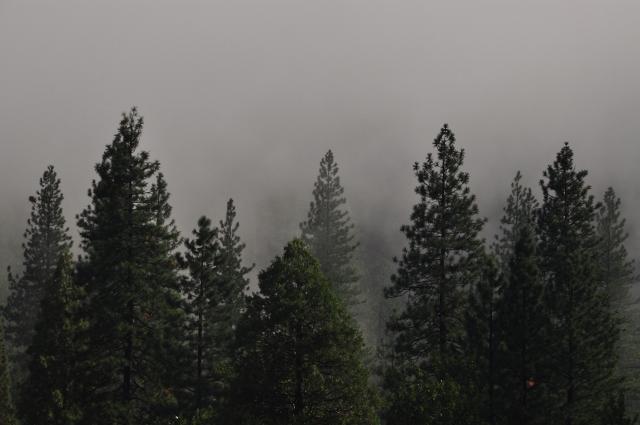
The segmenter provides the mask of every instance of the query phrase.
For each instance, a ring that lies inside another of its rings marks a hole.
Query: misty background
[[[91,202],[86,192],[95,176],[94,167],[117,130],[122,113],[135,105],[146,120],[140,147],[160,162],[169,187],[174,218],[183,236],[190,236],[199,216],[207,215],[216,223],[224,217],[226,202],[232,196],[237,206],[240,236],[247,245],[244,261],[264,269],[289,239],[299,234],[298,224],[306,218],[321,158],[332,148],[358,238],[386,259],[399,254],[406,241],[400,231],[417,199],[412,163],[424,161],[441,126],[448,123],[466,154],[465,166],[482,215],[489,218],[484,234],[489,243],[496,232],[515,172],[522,170],[524,183],[540,197],[538,181],[566,140],[574,151],[577,168],[589,170],[587,181],[598,201],[611,184],[622,201],[621,212],[626,219],[631,258],[640,258],[638,163],[640,159],[640,2],[518,1],[199,1],[0,1],[0,260],[20,268],[22,235],[39,180],[47,165],[53,164],[62,181],[63,207],[77,247],[79,240],[74,218]],[[0,271],[0,280],[6,296],[6,276]]]

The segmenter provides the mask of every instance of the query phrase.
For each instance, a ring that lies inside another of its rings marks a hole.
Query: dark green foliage
[[[360,364],[364,346],[362,337],[349,313],[333,292],[331,282],[323,276],[319,263],[312,255],[308,247],[298,238],[286,245],[283,257],[276,257],[271,266],[259,274],[260,293],[247,298],[247,308],[238,325],[235,367],[237,375],[232,383],[229,406],[234,417],[225,423],[289,424],[377,424],[378,420],[375,411],[378,401],[376,391],[367,384],[369,372]]]
[[[482,406],[486,405],[486,397],[480,389],[473,378],[475,365],[454,357],[444,361],[434,361],[435,369],[427,370],[415,365],[409,365],[403,368],[395,368],[389,371],[385,379],[385,386],[389,392],[388,402],[383,416],[388,425],[476,425],[487,424],[483,419]]]
[[[532,192],[531,188],[525,188],[519,183],[523,175],[518,171],[514,180],[511,184],[511,192],[507,200],[507,204],[503,209],[505,215],[502,217],[500,226],[501,236],[496,235],[495,240],[491,247],[492,252],[496,259],[502,270],[506,272],[509,266],[509,262],[513,254],[518,237],[521,229],[526,226],[534,226],[535,220],[535,215],[539,205]]]
[[[545,424],[544,387],[544,374],[547,319],[542,299],[544,291],[544,287],[537,264],[536,242],[533,230],[528,226],[522,226],[509,265],[508,283],[503,288],[501,304],[498,312],[502,343],[499,353],[499,362],[503,370],[502,383],[504,396],[503,401],[507,423],[530,424]]]
[[[228,373],[228,363],[230,359],[230,345],[235,327],[244,304],[244,291],[248,283],[244,276],[251,269],[241,266],[241,252],[244,247],[235,234],[239,224],[234,224],[235,210],[231,199],[227,206],[226,220],[221,222],[222,236],[216,228],[211,228],[211,220],[203,216],[198,220],[198,228],[192,232],[195,238],[184,242],[187,249],[183,262],[190,275],[183,279],[181,287],[186,314],[186,327],[187,346],[192,360],[189,364],[188,381],[189,395],[188,410],[193,411],[204,408],[220,398],[221,392],[225,377]]]
[[[624,384],[627,389],[627,402],[636,411],[640,411],[640,378],[637,372],[640,367],[640,327],[637,322],[638,312],[638,299],[629,294],[632,287],[639,279],[635,271],[634,260],[629,260],[625,244],[629,234],[625,232],[626,219],[620,219],[620,199],[616,197],[613,188],[609,187],[605,193],[602,205],[596,215],[596,228],[600,241],[597,248],[600,254],[599,267],[599,287],[608,297],[608,308],[612,315],[621,322],[621,335],[618,352],[619,356],[617,375],[625,378]]]
[[[18,364],[21,373],[25,373],[28,360],[25,351],[32,340],[41,300],[46,282],[53,276],[58,259],[65,248],[71,246],[71,238],[66,227],[61,205],[63,195],[60,189],[60,181],[53,166],[49,166],[39,181],[40,189],[35,196],[28,197],[31,204],[31,216],[28,220],[28,226],[24,234],[26,241],[23,245],[24,254],[24,273],[20,276],[13,275],[9,268],[8,279],[11,293],[2,311],[5,319],[7,341],[11,347],[10,360]]]
[[[638,416],[637,414],[631,417],[627,414],[625,403],[625,397],[623,391],[618,391],[611,395],[607,396],[606,400],[600,413],[600,425],[633,425],[638,423]]]
[[[347,200],[343,197],[344,189],[340,183],[340,179],[337,174],[339,170],[337,165],[334,161],[333,153],[330,149],[321,161],[319,174],[313,190],[314,199],[311,203],[307,221],[300,224],[302,232],[302,240],[308,244],[313,254],[321,264],[323,274],[334,282],[336,294],[350,307],[358,303],[358,296],[360,292],[356,286],[359,276],[352,264],[353,253],[359,245],[354,242],[352,231],[354,225],[350,223],[350,218],[347,211],[340,210],[341,205],[345,204]]]
[[[231,325],[236,325],[240,312],[244,306],[244,292],[248,290],[249,280],[246,276],[253,268],[255,264],[248,267],[242,266],[242,253],[246,246],[246,244],[240,241],[240,237],[236,234],[239,227],[239,223],[235,222],[236,212],[233,199],[228,199],[226,211],[225,220],[220,222],[220,226],[218,232],[218,238],[220,246],[220,254],[221,262],[219,266],[219,272],[222,279],[227,290],[227,298],[226,303],[231,307],[229,313],[229,320]]]
[[[459,170],[464,158],[464,150],[456,150],[454,136],[445,123],[434,143],[437,154],[437,161],[430,152],[421,167],[415,162],[414,170],[419,183],[415,190],[420,197],[420,202],[414,206],[411,216],[412,224],[402,226],[401,230],[409,241],[409,247],[403,249],[402,257],[398,262],[397,274],[392,277],[392,286],[384,290],[387,297],[407,297],[405,310],[390,321],[389,327],[395,338],[396,356],[413,359],[425,359],[434,353],[448,353],[457,351],[462,333],[462,311],[465,301],[464,289],[477,280],[484,255],[483,240],[477,237],[486,220],[477,218],[478,209],[468,187],[469,175]]]
[[[464,313],[466,334],[466,352],[472,355],[478,367],[478,376],[481,388],[486,392],[486,406],[483,410],[483,415],[487,422],[493,424],[503,404],[497,387],[500,383],[501,365],[498,360],[498,352],[502,335],[498,321],[500,317],[498,313],[501,306],[501,291],[505,285],[504,279],[493,259],[487,258],[480,278],[469,293],[468,306]]]
[[[569,424],[589,423],[595,416],[595,409],[602,404],[605,394],[612,392],[616,384],[613,373],[616,362],[615,348],[618,337],[618,327],[605,305],[608,298],[598,290],[596,259],[598,239],[593,224],[597,207],[584,180],[588,172],[575,170],[572,151],[566,143],[554,161],[543,174],[547,181],[541,180],[543,200],[538,219],[539,250],[545,287],[544,303],[550,323],[549,340],[547,347],[549,376],[547,381],[551,405],[554,409],[554,421]]]
[[[9,374],[9,367],[4,336],[4,330],[2,326],[0,326],[0,425],[17,425],[14,408],[11,397],[11,382]]]
[[[636,304],[638,300],[631,298],[630,291],[632,285],[640,279],[635,272],[634,261],[627,259],[628,254],[624,243],[629,236],[624,230],[626,219],[620,220],[620,199],[616,197],[613,188],[609,187],[604,196],[603,202],[596,215],[596,228],[600,241],[597,247],[601,254],[599,263],[601,267],[599,276],[601,289],[608,295],[608,302],[611,312],[617,316],[623,316],[629,307]]]
[[[175,326],[182,323],[177,292],[177,265],[173,252],[178,244],[179,236],[170,217],[171,209],[167,202],[169,196],[157,161],[150,161],[146,151],[137,152],[143,123],[134,107],[130,113],[124,115],[112,144],[107,146],[102,161],[95,166],[100,180],[93,183],[90,192],[92,203],[78,218],[83,248],[87,255],[80,268],[81,277],[85,279],[89,302],[88,312],[90,320],[89,336],[91,364],[86,376],[92,386],[92,401],[88,403],[85,418],[88,423],[129,424],[157,423],[162,414],[176,402],[171,388],[165,387],[163,380],[168,366],[170,350],[176,336]]]
[[[29,368],[30,374],[24,385],[19,405],[20,415],[26,424],[53,424],[64,425],[78,423],[82,416],[81,396],[84,377],[79,367],[86,351],[84,332],[89,325],[81,315],[83,305],[86,300],[84,288],[79,285],[75,279],[71,253],[66,249],[61,255],[54,275],[47,284],[33,341],[28,351],[31,357]]]

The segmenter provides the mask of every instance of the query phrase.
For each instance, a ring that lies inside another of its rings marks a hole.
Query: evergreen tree
[[[224,221],[220,221],[219,227],[218,238],[220,246],[220,252],[221,262],[219,268],[220,277],[228,290],[226,303],[230,306],[229,322],[232,327],[237,323],[241,311],[244,307],[244,292],[248,290],[249,280],[246,276],[253,268],[255,264],[248,267],[242,266],[242,253],[246,246],[237,234],[239,223],[235,221],[236,214],[236,210],[232,199],[228,199],[225,217]]]
[[[549,342],[546,347],[550,360],[548,364],[550,374],[547,383],[553,403],[555,422],[570,425],[588,423],[596,416],[595,409],[602,404],[604,396],[615,388],[616,383],[612,376],[616,361],[615,348],[618,336],[618,326],[605,306],[606,296],[598,291],[596,253],[598,241],[593,224],[597,207],[584,180],[588,171],[576,171],[573,162],[573,153],[566,142],[554,161],[543,174],[547,181],[541,180],[543,200],[538,219],[539,249],[541,260],[541,268],[545,282],[545,303],[550,323]]]
[[[539,206],[538,202],[533,195],[531,188],[524,188],[520,183],[522,176],[519,170],[514,180],[511,184],[511,192],[507,200],[507,204],[503,209],[505,215],[502,217],[500,226],[501,236],[496,235],[495,240],[491,247],[492,252],[496,259],[502,270],[506,272],[509,267],[509,262],[514,253],[515,246],[521,229],[526,226],[534,226],[535,218],[535,213]]]
[[[601,252],[600,261],[601,269],[600,278],[600,285],[608,296],[609,307],[612,313],[618,316],[623,316],[629,307],[638,302],[630,294],[630,289],[639,279],[635,272],[634,261],[627,259],[628,254],[624,243],[629,236],[624,230],[626,219],[620,220],[620,199],[616,197],[613,188],[609,187],[604,196],[604,200],[596,215],[596,227],[600,242],[597,249]]]
[[[407,297],[405,310],[390,321],[388,326],[395,338],[395,353],[402,358],[426,360],[434,354],[444,355],[458,351],[460,338],[462,334],[462,308],[465,302],[465,288],[477,280],[485,258],[483,242],[478,235],[485,223],[484,219],[477,218],[478,208],[468,188],[469,174],[459,171],[464,159],[464,150],[457,150],[454,144],[455,138],[446,123],[433,143],[437,153],[437,160],[430,152],[421,167],[415,162],[414,170],[419,183],[415,190],[420,197],[420,202],[414,206],[411,216],[412,224],[402,226],[401,230],[409,241],[409,247],[403,249],[402,258],[397,260],[398,266],[397,274],[392,277],[392,286],[385,290],[386,297]]]
[[[375,413],[378,400],[375,390],[367,384],[369,372],[360,364],[364,346],[362,337],[349,313],[333,292],[331,282],[323,276],[318,262],[312,255],[308,247],[298,238],[286,245],[283,257],[276,257],[271,266],[259,274],[260,293],[247,298],[247,308],[240,321],[236,333],[238,347],[235,362],[236,377],[232,383],[229,404],[235,423],[278,424],[374,424],[379,422]]]
[[[530,424],[546,424],[544,400],[544,372],[547,318],[543,303],[544,288],[537,262],[536,242],[533,230],[530,226],[522,226],[509,265],[508,281],[503,290],[498,316],[503,344],[499,353],[499,362],[504,369],[502,380],[504,399],[505,415],[507,423]]]
[[[4,330],[2,326],[0,326],[0,425],[16,425],[17,423],[15,416],[15,410],[12,402],[11,393],[11,382],[9,372],[9,366],[6,352],[4,336]]]
[[[624,230],[626,219],[620,219],[620,199],[616,197],[613,188],[609,187],[604,196],[603,203],[596,215],[596,226],[597,234],[600,238],[598,249],[601,256],[598,264],[600,265],[599,282],[600,288],[608,298],[608,308],[612,315],[621,322],[621,335],[618,352],[620,358],[617,372],[618,376],[625,378],[625,386],[628,391],[628,403],[635,411],[640,411],[640,379],[636,371],[640,368],[640,327],[637,322],[638,312],[638,299],[629,294],[633,284],[640,279],[635,271],[634,261],[628,259],[628,254],[624,244],[629,235]]]
[[[309,245],[313,254],[321,264],[323,274],[334,282],[336,294],[344,301],[348,308],[357,304],[360,292],[356,286],[360,277],[352,264],[353,255],[358,246],[354,241],[352,231],[354,224],[350,223],[348,212],[341,209],[341,205],[346,204],[346,198],[343,197],[344,189],[341,185],[337,165],[334,161],[333,153],[330,149],[320,162],[319,174],[313,190],[314,202],[311,202],[307,220],[300,224],[302,232],[302,240]]]
[[[22,392],[19,407],[21,417],[27,425],[49,424],[64,425],[77,423],[82,416],[81,394],[82,382],[84,378],[79,368],[86,346],[83,336],[88,324],[81,314],[83,305],[86,300],[84,288],[78,284],[75,278],[71,253],[66,248],[59,259],[57,268],[51,280],[47,283],[34,338],[28,351],[32,359],[29,364],[30,373]]]
[[[45,285],[53,275],[59,258],[64,249],[71,246],[71,238],[66,227],[61,205],[63,195],[60,189],[60,181],[53,166],[49,166],[39,181],[40,189],[35,196],[28,197],[31,204],[31,217],[27,220],[28,226],[24,234],[26,241],[23,245],[24,254],[24,273],[20,276],[13,275],[9,268],[8,273],[9,288],[11,292],[6,305],[2,310],[6,325],[7,340],[11,348],[9,359],[18,365],[22,373],[26,372],[28,357],[24,354],[32,340]]]
[[[493,259],[487,257],[484,269],[477,283],[473,286],[469,296],[469,304],[464,313],[466,333],[467,352],[472,355],[478,368],[479,380],[482,389],[486,390],[486,406],[483,412],[487,423],[496,424],[496,419],[500,414],[502,404],[499,392],[501,365],[498,358],[498,352],[502,338],[498,313],[502,303],[501,293],[505,284],[504,279]]]
[[[220,399],[221,387],[228,372],[228,363],[230,359],[230,343],[243,305],[244,297],[243,293],[248,283],[244,276],[250,269],[241,266],[241,252],[244,247],[235,234],[239,224],[234,224],[235,208],[231,199],[228,203],[225,221],[221,221],[222,235],[219,235],[217,228],[211,228],[211,220],[203,216],[198,220],[198,229],[193,231],[195,238],[184,242],[187,249],[183,263],[189,272],[189,277],[183,278],[182,289],[187,315],[186,327],[188,347],[194,358],[191,382],[190,386],[193,392],[190,405],[191,410],[203,409],[214,400]]]
[[[162,383],[169,363],[169,348],[176,331],[174,326],[183,322],[179,312],[179,298],[177,294],[177,264],[173,252],[179,242],[179,235],[171,219],[166,186],[157,161],[150,161],[148,152],[137,152],[143,123],[135,108],[128,114],[124,114],[113,143],[106,148],[102,160],[95,168],[101,180],[92,183],[92,204],[78,216],[78,224],[87,258],[81,265],[81,276],[86,279],[86,286],[89,299],[89,346],[92,363],[87,375],[93,386],[90,408],[85,417],[89,423],[130,424],[157,423],[165,410],[176,403],[173,391]]]

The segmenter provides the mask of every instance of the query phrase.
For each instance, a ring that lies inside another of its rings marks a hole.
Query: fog
[[[76,241],[75,215],[88,205],[87,189],[96,176],[93,168],[116,133],[121,113],[135,105],[146,121],[140,146],[158,160],[169,185],[175,220],[183,235],[189,235],[200,215],[222,220],[228,197],[235,200],[248,262],[263,268],[298,231],[298,223],[305,218],[320,160],[329,148],[334,152],[352,217],[362,238],[379,245],[382,253],[398,254],[404,240],[398,226],[408,221],[412,205],[417,201],[412,163],[424,160],[443,122],[449,124],[466,155],[464,170],[470,173],[472,193],[476,193],[481,215],[490,218],[484,236],[493,237],[514,175],[521,169],[524,183],[538,190],[538,181],[566,140],[574,150],[577,168],[590,170],[588,179],[598,200],[610,184],[622,199],[622,211],[631,235],[628,246],[634,258],[640,256],[637,211],[640,206],[637,163],[640,159],[640,31],[637,24],[640,2],[382,1],[213,1],[207,2],[163,1],[1,1],[0,6],[0,245],[16,247],[18,254],[5,254],[5,261],[16,263],[30,207],[27,198],[38,189],[38,180],[49,163],[56,167],[65,197],[64,209]]]

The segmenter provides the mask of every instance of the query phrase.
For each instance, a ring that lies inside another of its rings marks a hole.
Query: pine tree
[[[235,208],[231,199],[227,205],[226,219],[221,222],[222,236],[216,228],[211,228],[211,220],[203,216],[198,220],[198,228],[193,231],[194,239],[184,241],[187,249],[183,263],[190,275],[183,280],[181,292],[183,296],[187,314],[186,326],[188,347],[193,358],[191,385],[193,395],[189,397],[193,402],[189,403],[191,410],[203,409],[216,400],[220,398],[222,386],[228,373],[228,363],[231,357],[230,348],[233,332],[244,304],[244,291],[248,283],[244,276],[251,269],[241,266],[241,253],[244,247],[235,233],[239,223],[234,224]]]
[[[584,181],[588,171],[576,171],[573,162],[573,153],[567,142],[554,161],[543,174],[547,181],[541,180],[543,200],[538,219],[539,250],[545,287],[545,304],[551,324],[546,354],[550,357],[547,385],[555,410],[555,422],[569,425],[584,423],[595,417],[595,409],[601,405],[605,395],[615,388],[616,383],[612,376],[616,362],[615,349],[618,336],[618,328],[610,313],[605,307],[606,297],[598,291],[596,253],[598,241],[593,224],[597,207]]]
[[[9,364],[6,352],[3,326],[0,326],[0,425],[16,425],[17,423],[15,416],[15,409],[12,402],[11,393],[11,383],[9,371]]]
[[[236,334],[238,341],[235,368],[237,375],[231,386],[229,406],[234,415],[233,423],[288,424],[374,424],[379,422],[374,411],[379,401],[373,388],[368,385],[368,371],[360,364],[364,346],[362,337],[349,313],[333,292],[331,282],[323,276],[318,262],[312,255],[308,247],[299,239],[295,239],[285,247],[284,256],[275,258],[270,267],[259,274],[260,293],[248,297],[246,311],[239,322]]]
[[[350,307],[357,305],[360,292],[356,285],[360,277],[352,264],[353,255],[358,246],[354,241],[353,228],[348,212],[341,209],[341,205],[346,204],[346,198],[343,197],[344,189],[341,185],[338,173],[339,169],[334,160],[333,154],[330,149],[320,162],[319,174],[313,190],[314,202],[311,202],[307,220],[300,224],[302,232],[302,240],[309,245],[313,254],[321,264],[323,274],[334,282],[336,294]]]
[[[21,373],[26,373],[28,358],[25,353],[32,340],[45,285],[53,275],[59,258],[64,249],[71,246],[71,238],[68,233],[61,205],[63,195],[60,189],[60,181],[53,166],[49,166],[39,181],[40,189],[35,196],[29,197],[31,208],[31,217],[27,220],[28,226],[24,234],[26,241],[23,245],[24,254],[24,273],[20,276],[13,275],[8,269],[8,280],[11,293],[2,312],[5,319],[7,340],[12,349],[9,355],[11,362],[18,365]]]
[[[389,322],[389,328],[395,337],[395,353],[399,358],[425,360],[436,354],[443,355],[459,351],[459,342],[463,333],[461,312],[465,301],[465,288],[477,280],[485,258],[483,242],[478,235],[485,223],[484,219],[477,218],[478,208],[468,186],[469,174],[459,171],[464,159],[464,150],[457,150],[454,144],[455,138],[446,123],[433,143],[437,153],[437,161],[430,152],[421,167],[415,162],[414,170],[419,183],[415,190],[420,197],[420,202],[414,206],[411,216],[412,224],[402,226],[401,230],[409,241],[409,247],[403,249],[402,258],[397,260],[398,266],[397,274],[392,277],[392,286],[385,290],[386,298],[407,296],[405,310]]]
[[[543,303],[544,286],[539,272],[535,235],[531,226],[523,226],[520,230],[509,265],[507,283],[503,289],[498,318],[503,344],[498,354],[504,375],[501,380],[503,387],[506,423],[531,424],[544,424],[547,420],[544,399],[544,372],[547,318]]]
[[[502,270],[506,272],[509,266],[509,262],[513,254],[520,230],[525,226],[533,226],[535,221],[535,213],[539,206],[538,202],[533,195],[531,188],[524,188],[520,183],[522,176],[519,170],[514,180],[511,184],[511,192],[507,200],[507,204],[503,210],[505,214],[501,220],[500,236],[496,235],[495,240],[491,247],[492,252],[496,259]]]
[[[505,285],[504,278],[495,262],[490,257],[486,259],[485,266],[479,280],[472,287],[468,300],[469,304],[464,313],[465,322],[467,353],[472,355],[477,366],[480,384],[487,394],[487,402],[483,413],[487,423],[495,424],[503,403],[501,402],[498,387],[500,383],[501,367],[498,357],[498,353],[502,339],[502,334],[499,321],[499,311],[502,305],[502,290]]]
[[[624,243],[629,236],[624,229],[626,223],[625,219],[620,220],[620,199],[616,197],[613,188],[609,187],[604,196],[604,200],[596,215],[596,227],[600,242],[597,250],[601,252],[600,262],[601,266],[600,286],[608,295],[609,308],[614,315],[624,315],[626,309],[638,302],[630,294],[630,289],[639,279],[635,272],[634,261],[627,259],[628,254]]]
[[[61,425],[74,424],[82,418],[81,390],[84,377],[79,367],[86,349],[86,345],[83,336],[88,324],[82,316],[82,308],[86,300],[84,288],[75,279],[71,252],[66,248],[59,259],[57,268],[51,280],[47,283],[34,338],[28,352],[32,359],[29,364],[30,373],[22,392],[19,405],[20,415],[26,424],[54,424]]]
[[[603,203],[596,215],[596,226],[597,234],[600,238],[600,242],[597,248],[600,254],[600,260],[599,287],[608,297],[608,308],[612,315],[621,322],[621,335],[618,352],[620,358],[617,373],[619,377],[624,377],[628,395],[628,404],[633,407],[635,411],[640,411],[640,379],[637,375],[637,371],[640,366],[640,357],[638,353],[640,345],[640,327],[637,322],[638,312],[638,299],[629,294],[633,284],[640,279],[635,271],[634,261],[628,259],[628,254],[624,244],[629,235],[624,230],[626,219],[620,219],[620,199],[616,197],[613,188],[609,187],[605,193]]]
[[[182,323],[177,292],[177,264],[173,252],[179,242],[179,235],[171,219],[166,186],[157,161],[150,161],[148,152],[138,150],[143,121],[134,107],[129,114],[124,114],[113,143],[106,148],[102,160],[95,168],[101,180],[93,183],[89,193],[93,203],[77,217],[83,246],[88,258],[80,266],[81,276],[85,279],[89,301],[89,338],[92,363],[88,376],[94,387],[91,408],[85,416],[91,423],[126,424],[156,423],[166,408],[175,403],[173,392],[162,383],[170,361],[167,347],[171,346],[176,324]]]
[[[246,276],[253,268],[255,264],[248,267],[242,266],[242,253],[246,246],[237,234],[239,223],[235,221],[236,214],[236,210],[232,199],[228,199],[225,217],[224,221],[220,221],[218,236],[220,247],[221,264],[219,269],[221,278],[228,292],[227,304],[231,307],[230,312],[229,322],[233,327],[237,323],[241,311],[244,307],[244,292],[248,290],[249,280]]]

